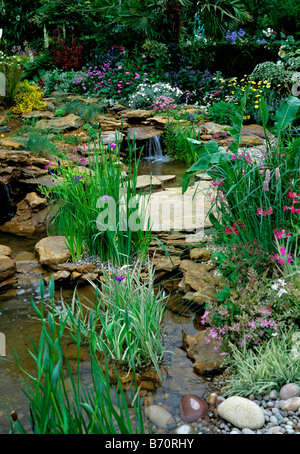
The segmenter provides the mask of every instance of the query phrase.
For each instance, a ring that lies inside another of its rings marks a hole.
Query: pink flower
[[[283,255],[287,254],[286,253],[286,249],[285,248],[281,248],[280,250],[280,254]]]
[[[294,198],[298,195],[297,194],[293,192],[289,192],[288,196],[292,198]]]

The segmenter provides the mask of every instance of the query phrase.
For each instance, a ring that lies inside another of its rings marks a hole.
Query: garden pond
[[[20,363],[24,370],[35,375],[35,363],[28,351],[33,350],[31,340],[38,344],[41,327],[40,319],[39,321],[30,303],[31,299],[38,305],[40,301],[40,276],[30,277],[23,274],[22,279],[17,288],[12,288],[0,296],[0,330],[6,337],[6,357],[0,361],[1,383],[0,426],[0,433],[8,433],[10,429],[9,411],[6,407],[17,412],[19,419],[26,423],[29,411],[27,399],[22,391],[24,378],[15,363],[14,352],[15,350]],[[182,303],[182,294],[176,293],[170,297],[163,319],[163,330],[164,346],[167,351],[164,362],[164,377],[163,383],[149,383],[153,389],[143,389],[141,393],[142,403],[162,405],[169,410],[172,415],[180,416],[180,398],[186,394],[195,394],[203,398],[215,390],[214,377],[206,377],[200,376],[193,371],[193,363],[182,346],[182,332],[192,336],[202,329],[198,316]],[[176,175],[177,181],[173,185],[179,185],[186,167],[172,160],[164,159],[146,159],[140,162],[139,173],[145,175],[151,172],[155,175]],[[4,244],[10,247],[12,251],[11,257],[15,258],[20,253],[24,255],[34,252],[34,246],[41,237],[21,237],[5,233],[0,233],[0,244]],[[80,372],[82,383],[88,386],[91,381],[90,362],[86,351],[80,361]],[[61,297],[66,302],[71,302],[74,288],[60,288],[56,284],[55,304],[60,305]],[[76,347],[70,343],[67,348],[67,355],[76,372],[77,363],[76,356]],[[84,297],[92,300],[92,286],[78,287],[81,302]]]

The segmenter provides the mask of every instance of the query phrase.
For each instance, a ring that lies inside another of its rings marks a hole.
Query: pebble
[[[278,434],[293,435],[300,434],[300,409],[296,408],[299,401],[299,397],[300,388],[294,384],[289,384],[289,387],[282,387],[280,391],[274,390],[267,394],[252,395],[247,398],[260,407],[265,419],[264,425],[257,429],[246,427],[240,428],[223,419],[220,415],[216,417],[216,407],[227,399],[217,393],[212,393],[205,398],[209,408],[206,418],[190,424],[186,424],[181,418],[176,418],[177,428],[171,426],[167,428],[167,432],[174,434],[186,434],[190,433],[203,434],[250,434]],[[287,405],[291,402],[295,402],[295,411],[286,411],[281,409],[283,402]],[[282,399],[283,395],[287,399]]]

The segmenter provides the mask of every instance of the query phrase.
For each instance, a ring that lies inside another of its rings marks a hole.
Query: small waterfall
[[[154,136],[154,137],[147,140],[145,148],[145,153],[146,155],[145,159],[153,161],[168,161],[172,159],[168,156],[163,154],[162,148],[161,145],[161,136]]]
[[[11,186],[8,184],[4,184],[6,185],[3,185],[5,196],[6,194],[6,201],[7,201],[9,205],[13,205],[13,194]]]
[[[0,183],[0,223],[5,222],[10,219],[14,216],[16,210],[13,191],[10,185],[9,184],[5,184],[1,185]]]

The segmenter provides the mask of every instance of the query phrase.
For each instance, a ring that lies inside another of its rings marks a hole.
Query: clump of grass
[[[299,333],[294,329],[290,329],[281,332],[277,337],[272,338],[267,342],[253,349],[241,348],[231,345],[232,353],[228,363],[233,373],[227,377],[224,389],[224,395],[228,396],[237,395],[246,397],[252,394],[267,394],[273,389],[279,390],[285,383],[296,383],[300,384],[300,362]]]
[[[128,175],[124,175],[120,158],[119,144],[114,145],[115,151],[111,153],[111,148],[107,149],[100,143],[100,152],[81,159],[76,167],[70,160],[69,165],[61,165],[57,170],[60,180],[60,184],[52,188],[50,192],[45,188],[45,195],[56,202],[60,207],[63,203],[63,208],[53,217],[50,227],[52,233],[66,236],[73,261],[79,259],[84,247],[89,255],[98,255],[103,262],[108,260],[118,265],[127,263],[138,256],[141,261],[146,258],[149,246],[152,239],[150,227],[146,212],[146,208],[149,198],[141,198],[136,187],[139,160],[136,156],[135,145],[129,140]],[[136,228],[131,227],[133,222],[137,222]]]
[[[89,342],[90,338],[94,338],[95,349],[105,354],[111,359],[122,363],[123,367],[136,368],[147,366],[155,367],[160,377],[159,365],[162,361],[164,353],[161,324],[167,301],[167,297],[161,289],[157,293],[154,288],[154,274],[152,266],[148,265],[148,275],[147,282],[143,282],[141,278],[141,265],[135,267],[130,271],[129,267],[123,276],[105,275],[105,280],[99,287],[91,282],[95,289],[95,302],[89,301],[88,306],[82,304],[79,299],[73,297],[70,315],[66,305],[63,301],[60,309],[55,309],[62,323],[65,319],[70,332],[74,332],[79,326],[81,338],[83,343]],[[95,321],[95,334],[90,328],[90,319]]]
[[[38,346],[32,341],[33,349],[30,353],[36,364],[36,371],[31,374],[22,368],[15,351],[15,356],[17,367],[26,377],[24,393],[28,399],[30,428],[29,433],[40,434],[121,434],[144,433],[144,428],[140,400],[138,395],[136,381],[129,396],[125,396],[117,373],[119,391],[109,383],[108,366],[106,360],[103,371],[95,353],[95,339],[91,335],[90,344],[92,382],[87,386],[82,382],[80,374],[80,360],[78,352],[76,371],[70,364],[63,351],[63,339],[66,329],[67,322],[72,310],[68,309],[66,316],[58,321],[55,318],[54,305],[54,281],[52,276],[49,286],[50,302],[50,310],[47,314],[44,302],[44,286],[41,279],[41,302],[38,308],[32,300],[31,304],[40,320],[42,328]],[[26,434],[28,430],[20,420],[11,421],[11,433]],[[80,337],[80,332],[77,328],[72,334],[72,338],[77,345],[79,353]],[[132,407],[130,416],[128,406]],[[132,410],[134,414],[134,420],[132,420]]]
[[[26,147],[33,155],[38,156],[44,156],[46,157],[56,152],[56,148],[54,144],[50,141],[48,135],[40,131],[31,130],[27,135],[26,139],[24,140]]]

